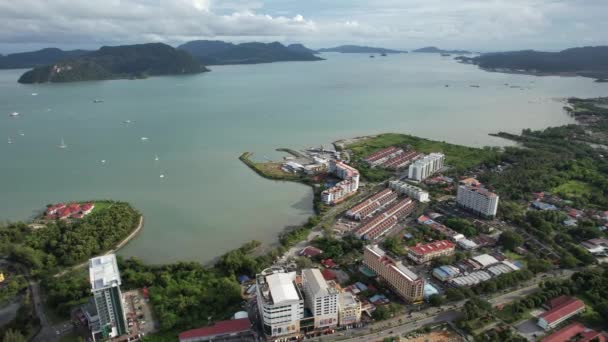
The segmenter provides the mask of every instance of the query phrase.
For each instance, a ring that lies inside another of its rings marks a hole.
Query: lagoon
[[[497,131],[518,132],[524,128],[542,128],[574,122],[563,110],[560,98],[571,96],[606,96],[608,84],[578,77],[537,77],[524,75],[489,73],[438,55],[412,53],[371,59],[366,55],[323,54],[325,61],[212,67],[212,72],[193,76],[160,77],[132,81],[126,80],[37,85],[21,85],[16,82],[23,70],[0,70],[0,220],[21,220],[29,218],[51,202],[108,198],[129,201],[145,215],[145,227],[141,234],[118,253],[153,263],[192,260],[205,262],[252,239],[273,243],[284,226],[301,224],[312,212],[312,193],[307,186],[262,179],[241,163],[237,157],[244,151],[253,151],[259,159],[281,157],[274,149],[278,147],[301,148],[322,145],[341,138],[385,132],[403,132],[434,139],[473,146],[504,145],[509,143],[486,134]],[[20,112],[19,118],[8,117],[11,112]],[[59,149],[62,137],[68,148]]]

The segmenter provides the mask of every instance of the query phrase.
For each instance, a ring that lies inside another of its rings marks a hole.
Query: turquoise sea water
[[[486,135],[498,131],[518,132],[523,128],[540,128],[573,122],[561,109],[564,104],[556,99],[568,96],[598,96],[608,94],[608,84],[582,78],[538,77],[485,72],[437,55],[415,54],[370,58],[366,55],[325,54],[327,61],[214,67],[212,72],[194,76],[160,77],[134,81],[125,80],[43,85],[20,85],[15,82],[23,70],[0,71],[0,220],[28,219],[50,202],[107,198],[128,201],[145,214],[144,231],[119,253],[155,263],[186,260],[207,261],[254,238],[271,244],[284,226],[302,223],[312,212],[312,195],[309,188],[297,184],[268,181],[257,176],[237,160],[242,151],[254,151],[258,157],[278,158],[277,147],[300,148],[327,143],[341,138],[385,132],[405,132],[429,138],[474,146],[501,145],[507,142]],[[62,138],[69,147],[63,150],[57,147]],[[15,110],[21,114],[17,119],[8,117]],[[93,103],[93,99],[102,99],[104,103]],[[524,88],[509,88],[506,83]]]

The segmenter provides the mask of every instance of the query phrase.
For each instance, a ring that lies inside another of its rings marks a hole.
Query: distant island
[[[545,52],[530,50],[484,54],[480,56],[471,58],[465,57],[456,57],[459,62],[477,65],[484,70],[498,72],[507,72],[540,75],[580,76],[594,78],[601,80],[608,78],[608,46],[598,46],[596,47],[584,47],[572,48],[557,52]]]
[[[418,49],[412,51],[412,52],[423,53],[433,53],[452,54],[471,54],[471,52],[466,50],[446,50],[438,48],[433,46],[428,46],[430,47],[425,47]]]
[[[189,53],[205,65],[251,64],[267,63],[285,61],[318,61],[323,59],[314,55],[314,51],[300,44],[294,44],[286,46],[278,42],[268,43],[251,42],[247,43],[237,44],[221,41],[198,40],[196,41],[191,41],[179,46],[178,49]]]
[[[387,54],[392,53],[392,54],[399,53],[407,53],[407,51],[394,50],[382,48],[364,46],[350,45],[344,45],[335,47],[319,49],[318,52],[328,52],[351,53],[364,53],[368,54],[375,53],[381,54],[383,53]]]
[[[207,68],[185,51],[178,50],[168,45],[160,43],[117,46],[111,47],[105,46],[96,51],[35,68],[23,74],[17,82],[22,83],[71,82],[80,81],[139,78],[158,75],[194,74],[208,71]]]
[[[52,64],[65,59],[79,57],[92,51],[85,50],[74,50],[66,51],[56,48],[46,48],[40,50],[29,52],[16,53],[5,55],[0,55],[0,69],[10,69],[31,68],[43,65]]]

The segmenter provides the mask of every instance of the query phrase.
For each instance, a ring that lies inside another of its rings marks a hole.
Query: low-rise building
[[[412,212],[415,207],[415,202],[409,198],[405,198],[396,202],[374,217],[362,223],[355,233],[358,237],[367,240],[372,240],[384,234],[394,227],[398,222],[400,218],[405,216]]]
[[[346,212],[346,216],[352,219],[357,220],[361,220],[369,216],[379,209],[386,205],[391,203],[397,199],[398,194],[391,189],[387,188],[373,195],[361,202],[356,205]]]
[[[395,291],[395,293],[407,301],[416,303],[423,300],[424,292],[424,286],[425,282],[423,278],[419,276],[400,262],[393,259],[384,251],[376,245],[369,245],[364,248],[364,254],[363,263],[372,270]]]
[[[405,195],[421,202],[427,202],[430,200],[429,193],[418,187],[409,184],[405,182],[401,181],[394,180],[389,182],[389,187],[394,190],[400,194],[404,194]]]
[[[463,184],[459,184],[458,188],[456,201],[460,206],[485,217],[494,217],[497,211],[499,196],[492,192],[481,186],[475,186]]]
[[[569,318],[585,310],[585,305],[582,301],[575,298],[565,296],[561,296],[550,301],[548,305],[550,309],[539,316],[538,325],[545,330],[550,330],[552,329]]]
[[[179,342],[193,342],[216,341],[244,341],[256,341],[252,332],[251,324],[248,318],[243,318],[239,319],[229,320],[216,322],[210,326],[186,331],[179,334]]]
[[[399,148],[394,146],[390,146],[390,147],[382,149],[378,151],[371,154],[364,158],[365,162],[372,167],[377,166],[385,162],[390,159],[395,157],[405,152]]]
[[[338,315],[339,325],[344,327],[345,326],[347,327],[360,322],[362,309],[361,303],[356,296],[355,296],[350,292],[345,291],[340,293],[339,300],[339,311]]]
[[[282,338],[287,338],[298,335],[300,330],[300,321],[304,315],[304,299],[298,287],[295,282],[296,278],[296,272],[286,272],[283,268],[276,267],[267,269],[256,275],[257,295],[257,300],[260,316],[262,320],[263,332],[269,339]]]
[[[595,238],[597,239],[592,239],[582,242],[581,245],[588,251],[592,254],[596,255],[608,253],[608,239],[600,238]]]
[[[479,247],[478,244],[471,240],[464,238],[463,239],[459,239],[457,242],[458,246],[462,248],[464,250],[474,250],[478,248]]]
[[[312,313],[314,317],[314,329],[334,327],[338,325],[338,313],[339,289],[333,281],[326,281],[321,273],[320,269],[304,269],[302,272],[302,285],[305,296],[306,305]]]
[[[416,180],[421,181],[427,178],[436,172],[444,167],[444,163],[445,155],[441,153],[432,153],[410,164],[408,172],[408,178]]]
[[[434,277],[443,282],[445,282],[459,276],[461,272],[459,271],[461,270],[456,267],[448,265],[444,265],[433,269],[432,273]]]
[[[413,261],[419,264],[425,263],[442,256],[449,256],[453,255],[455,250],[455,245],[451,242],[446,240],[442,240],[424,244],[419,244],[415,246],[409,248],[407,256]]]
[[[578,322],[575,322],[542,339],[541,342],[562,342],[566,341],[587,342],[608,342],[608,334],[602,331],[600,332],[594,330],[586,327],[582,324]]]

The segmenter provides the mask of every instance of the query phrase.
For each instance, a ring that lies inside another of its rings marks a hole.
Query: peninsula
[[[78,57],[70,58],[51,64],[37,67],[23,74],[17,82],[21,83],[72,82],[81,81],[142,78],[161,75],[195,74],[208,71],[208,69],[186,52],[161,43],[151,43],[147,44],[116,46],[105,46],[96,51],[82,55]]]
[[[278,42],[268,43],[251,42],[247,43],[237,44],[221,41],[198,40],[191,41],[179,46],[178,49],[187,52],[196,58],[202,63],[206,65],[252,64],[266,63],[286,61],[318,61],[323,59],[314,55],[314,51],[310,50],[300,44],[294,44],[286,46]]]
[[[52,64],[66,59],[79,57],[91,52],[87,50],[67,50],[67,51],[56,48],[45,48],[40,50],[28,52],[14,53],[6,55],[0,55],[0,69],[12,69],[31,68],[43,65]]]
[[[594,47],[582,47],[572,48],[557,52],[545,52],[530,50],[493,53],[489,53],[474,57],[456,57],[456,60],[465,63],[477,65],[484,70],[497,72],[531,74],[541,76],[549,75],[568,76],[580,76],[594,78],[600,80],[608,78],[608,46],[598,46]]]
[[[471,54],[471,52],[466,50],[446,50],[438,48],[433,46],[428,46],[430,47],[425,47],[418,49],[412,51],[412,52],[421,53],[433,53],[452,54]]]

